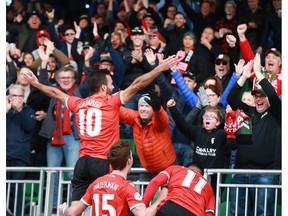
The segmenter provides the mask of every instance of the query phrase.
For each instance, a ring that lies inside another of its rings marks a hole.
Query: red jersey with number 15
[[[117,142],[120,138],[119,123],[119,110],[121,105],[123,104],[122,91],[120,91],[113,95],[99,96],[91,96],[83,99],[77,97],[71,96],[66,99],[66,107],[74,113],[75,118],[80,139],[80,156],[88,156],[98,158],[107,159],[106,153],[109,149],[113,143]]]
[[[107,175],[97,178],[88,188],[85,194],[80,200],[86,205],[92,205],[92,216],[98,215],[123,216],[129,215],[130,210],[136,207],[141,206],[145,206],[141,196],[138,191],[133,182],[127,180],[123,177],[119,175],[111,174],[107,174]]]
[[[166,174],[168,177],[168,194],[165,200],[170,200],[182,206],[198,216],[203,215],[206,213],[210,212],[214,213],[215,209],[215,198],[212,187],[209,183],[200,173],[193,171],[188,168],[182,166],[172,165],[160,173]],[[160,203],[163,204],[163,201]]]

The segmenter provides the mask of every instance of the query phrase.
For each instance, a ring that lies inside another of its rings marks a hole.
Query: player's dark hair
[[[199,172],[202,176],[204,174],[204,170],[203,165],[202,167],[199,163],[195,162],[192,162],[188,163],[185,167],[191,168],[189,169]]]
[[[108,84],[108,81],[106,75],[110,75],[110,71],[106,69],[99,69],[92,75],[91,76],[89,80],[89,87],[92,93],[93,94],[99,92],[101,87],[103,84],[106,85]]]
[[[119,141],[112,145],[112,146],[108,152],[107,155],[108,160],[114,170],[123,170],[126,166],[127,162],[130,157],[131,151],[130,152],[131,147],[129,142],[127,141]]]

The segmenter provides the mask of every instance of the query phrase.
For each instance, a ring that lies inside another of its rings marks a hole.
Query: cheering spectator
[[[248,136],[245,144],[252,140],[252,144],[248,145],[237,145],[237,153],[235,169],[281,169],[281,102],[271,84],[261,72],[260,55],[257,53],[254,59],[254,65],[252,61],[247,64],[253,64],[253,70],[258,80],[259,84],[254,87],[252,94],[254,97],[255,107],[250,106],[241,101],[239,97],[239,94],[246,80],[250,78],[252,74],[251,70],[244,70],[243,74],[234,86],[228,97],[228,102],[231,106],[233,110],[241,109],[252,119],[252,132],[251,136]],[[268,215],[273,215],[274,210],[274,205],[265,205],[268,203],[273,203],[275,200],[275,189],[253,188],[248,188],[248,195],[245,188],[238,189],[232,187],[230,197],[231,215],[243,215],[247,206],[247,213],[255,213],[258,215],[264,214],[265,211]],[[279,175],[267,174],[263,174],[259,175],[255,174],[236,174],[232,180],[232,184],[257,184],[274,185],[278,183],[279,179]],[[246,196],[252,195],[253,198],[257,192],[258,196],[258,199],[252,199],[247,202],[244,201]],[[238,213],[234,211],[238,208]]]
[[[36,49],[38,48],[36,40],[36,35],[37,31],[41,29],[45,29],[45,27],[42,23],[40,17],[40,15],[35,11],[33,11],[25,17],[24,18],[22,14],[18,14],[17,17],[13,23],[11,23],[7,22],[6,30],[11,34],[15,36],[16,37],[16,41],[15,42],[17,46],[21,51],[22,52],[31,52]]]
[[[165,111],[161,106],[160,99],[156,92],[152,91],[148,94],[143,96],[139,99],[138,104],[138,111],[137,111],[122,107],[120,109],[120,121],[121,121],[132,126],[133,132],[134,142],[135,140],[137,154],[139,158],[141,164],[154,178],[155,173],[159,172],[163,170],[174,163],[176,159],[176,155],[170,138],[169,121],[168,115]],[[144,175],[140,175],[139,179],[143,181],[148,181],[152,178],[144,179],[145,172]]]
[[[275,48],[271,48],[265,52],[265,66],[266,67],[262,68],[262,74],[263,72],[265,78],[271,83],[277,93],[278,97],[282,95],[282,62],[281,55],[280,51]],[[246,62],[247,62],[254,59],[254,54],[248,41],[245,35],[245,33],[247,29],[247,25],[246,24],[242,24],[237,27],[237,31],[239,36],[240,42],[240,46],[243,57]],[[258,81],[257,80],[255,74],[254,76],[250,76],[253,81],[253,85],[256,85]]]

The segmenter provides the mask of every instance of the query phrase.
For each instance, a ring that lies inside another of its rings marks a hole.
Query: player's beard
[[[107,88],[106,93],[107,95],[111,95],[112,94],[112,90],[109,88]]]

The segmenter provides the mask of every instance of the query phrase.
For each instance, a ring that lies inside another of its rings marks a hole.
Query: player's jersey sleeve
[[[89,206],[93,204],[93,188],[94,184],[92,184],[94,183],[90,184],[86,191],[84,195],[81,199],[81,200],[85,205]]]
[[[167,183],[167,182],[170,177],[168,173],[164,171],[161,171],[157,176],[152,179],[145,190],[144,197],[143,195],[143,200],[146,206],[148,207],[151,201],[159,187],[162,186]]]
[[[214,213],[215,211],[215,207],[216,203],[214,193],[212,188],[211,185],[206,185],[206,191],[205,189],[206,197],[206,206],[205,204],[206,208],[205,211],[206,213],[210,212]]]
[[[139,206],[143,206],[145,205],[142,199],[142,197],[133,183],[134,182],[126,182],[126,183],[125,187],[122,188],[126,198],[126,201],[129,207],[130,211],[134,208]]]

